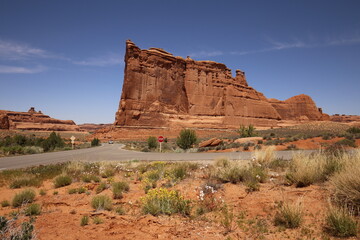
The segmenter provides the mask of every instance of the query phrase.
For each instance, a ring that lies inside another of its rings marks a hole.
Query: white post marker
[[[159,136],[158,139],[159,144],[160,142],[160,153],[162,150],[162,142],[164,141],[164,137],[163,136]]]
[[[74,142],[76,138],[73,136],[71,136],[70,140],[71,138],[72,148],[73,150],[74,148],[74,143],[76,142]]]

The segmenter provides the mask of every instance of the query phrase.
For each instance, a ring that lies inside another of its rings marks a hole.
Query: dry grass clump
[[[37,178],[34,176],[24,174],[26,175],[19,177],[18,177],[13,180],[10,184],[9,187],[13,189],[24,187],[38,187],[41,185],[41,181]]]
[[[255,161],[259,164],[265,167],[268,167],[272,161],[273,162],[275,159],[275,146],[270,146],[262,150],[255,150],[254,155]]]
[[[287,202],[281,202],[278,207],[278,209],[275,215],[274,222],[276,226],[283,226],[287,228],[295,228],[299,227],[303,220],[303,212],[301,206],[299,202],[291,204]]]
[[[163,188],[153,189],[149,190],[146,196],[141,199],[143,207],[143,212],[146,214],[150,214],[156,216],[162,214],[170,215],[175,213],[179,213],[185,215],[189,215],[191,207],[190,206],[190,201],[185,199],[176,191]]]
[[[116,199],[121,199],[122,197],[122,193],[124,192],[128,192],[130,188],[128,183],[126,182],[115,182],[112,184],[113,198]]]
[[[109,212],[112,208],[112,202],[111,198],[106,195],[99,195],[92,198],[91,205],[94,209],[99,210],[109,210]]]
[[[346,155],[347,161],[344,165],[343,169],[337,173],[330,179],[330,183],[332,187],[333,195],[333,200],[340,205],[346,206],[350,209],[354,210],[356,214],[360,214],[360,151],[358,150],[352,153]]]
[[[346,237],[357,236],[358,228],[358,224],[355,218],[350,214],[348,210],[344,208],[338,208],[331,206],[328,213],[327,214],[325,222],[325,228],[324,226],[325,231],[332,235],[336,237]]]

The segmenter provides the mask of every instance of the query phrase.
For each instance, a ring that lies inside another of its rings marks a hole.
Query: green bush
[[[28,189],[27,189],[15,195],[12,201],[12,206],[15,207],[19,207],[24,204],[31,203],[34,201],[36,195],[34,190]]]
[[[7,200],[2,200],[4,201],[0,201],[2,202],[0,203],[2,207],[6,207],[10,206],[10,202]]]
[[[116,199],[121,199],[122,197],[122,193],[125,191],[129,191],[129,184],[125,182],[116,182],[112,184],[113,198]]]
[[[63,148],[65,145],[64,141],[61,137],[60,134],[56,134],[55,132],[52,132],[49,137],[42,142],[42,146],[45,152],[49,151],[53,151],[56,148]]]
[[[13,189],[24,187],[31,187],[31,186],[35,187],[39,187],[41,184],[40,180],[34,177],[26,176],[15,179],[11,182],[9,187]]]
[[[103,221],[99,216],[95,216],[93,219],[93,223],[97,225],[98,224],[104,223],[103,222]]]
[[[256,136],[255,131],[255,130],[254,126],[250,124],[249,126],[240,125],[240,127],[238,131],[237,131],[240,135],[241,138],[251,137]]]
[[[352,134],[356,134],[360,133],[360,128],[358,127],[352,127],[346,130],[347,132]]]
[[[38,204],[32,204],[30,205],[26,208],[24,212],[26,216],[31,216],[40,215],[41,211],[41,206]]]
[[[54,181],[54,185],[56,189],[57,188],[70,185],[72,182],[72,181],[71,177],[65,175],[61,175],[61,176],[56,177]]]
[[[107,184],[105,182],[101,182],[97,188],[96,189],[96,193],[98,194],[102,192],[103,191],[108,188]]]
[[[143,207],[143,212],[146,214],[151,214],[155,216],[162,214],[170,215],[176,213],[180,213],[184,215],[190,215],[190,200],[184,200],[182,196],[176,191],[172,190],[168,190],[163,188],[158,189],[153,189],[149,190],[145,197],[141,198],[142,203]]]
[[[116,208],[115,211],[118,215],[124,215],[125,213],[125,211],[123,207],[121,206],[120,206]]]
[[[3,216],[0,216],[0,234],[5,231],[6,228],[8,224],[8,220]]]
[[[326,217],[325,224],[325,228],[324,226],[325,231],[336,237],[347,237],[356,236],[357,234],[358,224],[356,220],[352,215],[348,213],[346,209],[340,208],[342,209],[331,207]]]
[[[148,147],[149,149],[153,149],[157,148],[158,144],[157,138],[153,136],[149,136],[147,140]]]
[[[180,148],[185,150],[191,148],[197,141],[197,137],[195,131],[190,129],[182,129],[178,137],[177,138],[176,143]]]
[[[357,146],[355,142],[355,140],[351,139],[352,140],[348,139],[342,139],[335,143],[337,145],[343,146],[347,146],[351,147],[356,148]]]
[[[94,138],[91,142],[91,146],[94,147],[95,146],[99,146],[100,144],[100,140],[98,138]]]
[[[111,198],[105,195],[99,195],[92,198],[91,205],[94,209],[99,210],[109,210],[109,212],[112,208],[112,202]]]
[[[85,216],[82,217],[80,223],[81,227],[82,226],[88,225],[89,221],[89,217],[85,215]]]

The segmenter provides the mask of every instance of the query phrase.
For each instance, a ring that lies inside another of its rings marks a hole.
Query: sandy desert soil
[[[330,195],[328,182],[311,185],[302,189],[287,185],[281,169],[270,171],[268,179],[264,183],[260,183],[260,191],[248,192],[244,183],[223,183],[217,182],[219,188],[211,195],[215,207],[213,211],[198,214],[197,209],[202,203],[199,199],[201,187],[215,181],[210,179],[209,175],[212,165],[201,165],[195,170],[191,170],[186,178],[168,188],[178,190],[185,199],[190,199],[193,207],[190,216],[183,216],[179,214],[155,216],[143,213],[141,198],[145,196],[143,175],[138,171],[130,170],[142,163],[130,163],[121,166],[115,176],[101,180],[108,183],[115,181],[125,181],[129,183],[130,190],[124,193],[122,199],[113,199],[113,209],[120,206],[126,211],[122,216],[113,211],[95,211],[90,204],[92,198],[96,195],[107,195],[112,198],[112,192],[110,188],[98,194],[94,191],[100,183],[76,181],[69,186],[54,189],[53,180],[46,180],[39,188],[34,188],[37,194],[35,202],[42,206],[42,213],[36,217],[35,227],[38,239],[44,240],[53,239],[70,240],[107,239],[247,239],[336,239],[323,231],[324,221]],[[274,217],[277,210],[277,206],[284,202],[299,203],[303,209],[304,219],[299,228],[291,229],[274,225]],[[11,201],[15,194],[26,188],[12,189],[5,185],[0,188],[0,201],[7,200]],[[29,218],[22,215],[23,208],[9,207],[0,207],[0,216],[8,216],[13,212],[19,212],[19,221]],[[84,187],[87,192],[80,194],[69,194],[68,189]],[[80,226],[81,218],[86,215],[90,217],[89,225]],[[166,186],[166,177],[157,181],[157,187]],[[96,217],[100,217],[104,223],[96,224],[92,221]],[[39,193],[40,189],[46,190],[46,195],[40,197]],[[228,211],[222,211],[225,203]],[[234,214],[230,221],[227,216]],[[224,223],[227,218],[231,223]]]

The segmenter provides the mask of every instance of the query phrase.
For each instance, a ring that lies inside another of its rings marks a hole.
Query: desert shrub
[[[77,193],[77,189],[75,188],[71,188],[73,189],[68,189],[68,193],[71,194],[76,194]]]
[[[342,205],[354,210],[356,214],[360,214],[360,151],[358,150],[351,154],[344,154],[342,159],[344,166],[334,175],[330,179],[330,183],[333,188],[333,197],[334,201],[340,205]]]
[[[342,208],[340,208],[330,207],[326,217],[325,222],[324,230],[330,234],[336,237],[347,237],[356,236],[357,234],[358,224],[356,220],[346,209]]]
[[[217,158],[219,159],[215,159],[215,163],[214,164],[215,166],[225,168],[230,166],[231,164],[230,160],[227,158]]]
[[[124,215],[125,213],[125,211],[123,207],[121,206],[120,206],[116,208],[115,211],[118,215]]]
[[[1,233],[4,232],[8,224],[8,220],[3,216],[0,216],[0,235],[1,237]]]
[[[88,225],[89,221],[89,217],[86,215],[82,217],[80,221],[80,225],[83,226]]]
[[[142,148],[141,151],[142,152],[150,152],[150,150],[149,149],[145,147],[146,148]]]
[[[232,164],[231,166],[223,168],[218,169],[215,173],[215,178],[225,183],[228,182],[235,184],[244,180],[244,177],[246,169],[235,164]]]
[[[30,204],[25,210],[24,212],[26,216],[31,216],[40,215],[41,213],[41,206],[38,204]]]
[[[287,228],[298,228],[303,220],[303,214],[302,209],[299,203],[292,204],[285,202],[283,202],[279,204],[278,209],[275,215],[274,222],[276,226],[283,226]]]
[[[356,148],[357,146],[354,139],[342,139],[335,143],[337,145],[343,146],[347,146],[351,147]]]
[[[42,196],[46,195],[46,191],[44,189],[40,189],[39,194]]]
[[[260,150],[256,150],[254,153],[254,160],[259,164],[264,167],[270,166],[269,165],[275,158],[275,147],[268,147],[263,150],[259,151]]]
[[[169,177],[175,181],[182,180],[188,175],[188,168],[189,168],[188,164],[184,163],[177,163],[170,167],[170,169],[166,171],[166,173]]]
[[[0,202],[0,204],[2,207],[6,207],[10,206],[10,202],[8,200],[4,200]]]
[[[30,176],[24,176],[15,179],[11,182],[9,187],[13,189],[24,187],[31,187],[31,186],[35,187],[39,187],[41,184],[40,180],[34,177]]]
[[[1,229],[0,227],[0,235],[1,239],[8,240],[32,240],[37,239],[35,234],[33,233],[34,229],[35,229],[33,224],[34,220],[35,219],[31,217],[29,221],[24,221],[18,226],[16,222],[11,220],[7,221],[9,220],[4,219],[4,227]],[[1,223],[2,221],[0,216],[0,218],[0,226],[2,225]]]
[[[291,162],[289,170],[286,176],[289,181],[294,184],[298,187],[305,187],[317,182],[322,182],[327,180],[334,174],[340,170],[345,162],[346,162],[348,157],[344,155],[340,156],[335,156],[329,157],[328,155],[320,153],[316,153],[308,155],[300,154],[295,154]]]
[[[101,145],[100,144],[100,140],[98,138],[94,138],[91,142],[91,146],[93,147]]]
[[[109,210],[109,212],[112,208],[112,202],[111,198],[105,195],[97,195],[92,198],[91,205],[94,209],[99,210]]]
[[[104,223],[103,222],[103,220],[98,216],[97,216],[93,218],[93,223],[97,225],[98,224]]]
[[[34,190],[30,189],[26,189],[21,192],[16,194],[13,199],[12,202],[12,206],[15,207],[19,207],[24,204],[31,203],[34,201],[36,195]]]
[[[251,137],[255,136],[255,130],[254,126],[250,124],[249,126],[240,125],[240,127],[237,132],[239,133],[241,138]]]
[[[96,182],[100,182],[100,178],[99,177],[95,175],[85,174],[84,176],[83,174],[81,178],[83,182],[88,183],[93,182],[91,181]]]
[[[55,188],[58,188],[70,185],[72,182],[72,181],[71,177],[70,177],[66,175],[62,175],[57,177],[54,179],[54,184]]]
[[[197,137],[195,131],[190,129],[182,129],[178,137],[177,138],[176,143],[180,148],[185,150],[191,148],[197,141]]]
[[[85,193],[86,192],[86,188],[82,187],[81,187],[77,189],[77,193],[80,194]]]
[[[282,159],[283,158],[277,158],[275,159],[269,163],[268,167],[273,170],[283,170],[288,167],[289,167],[290,163],[290,161]]]
[[[358,127],[352,127],[346,130],[347,132],[352,134],[356,134],[360,133],[360,128]]]
[[[294,144],[291,144],[287,146],[286,149],[287,150],[296,150],[297,148],[298,147]]]
[[[148,148],[151,149],[156,149],[158,145],[158,142],[156,137],[154,136],[149,136],[147,140]]]
[[[107,184],[104,182],[102,182],[98,185],[100,186],[97,186],[96,191],[97,194],[101,193],[103,191],[108,188]]]
[[[106,178],[113,177],[115,174],[115,170],[113,166],[111,165],[106,165],[100,168],[100,173],[101,177]]]
[[[48,151],[52,151],[56,148],[63,148],[65,144],[63,139],[61,138],[60,134],[56,134],[55,132],[52,132],[47,139],[45,139],[42,143],[42,147],[46,153]]]
[[[113,197],[114,199],[118,199],[122,198],[122,193],[125,191],[129,191],[129,184],[126,182],[114,182],[112,185]]]
[[[176,213],[180,213],[184,215],[190,215],[190,200],[185,200],[177,191],[164,189],[165,188],[160,188],[156,189],[149,190],[145,197],[141,198],[143,211],[146,214],[151,214],[155,216],[162,214],[170,215]]]

